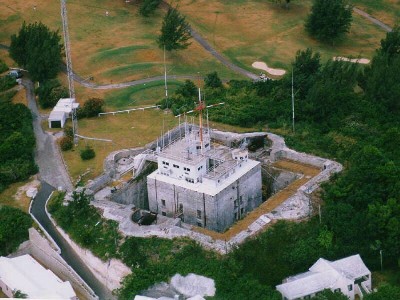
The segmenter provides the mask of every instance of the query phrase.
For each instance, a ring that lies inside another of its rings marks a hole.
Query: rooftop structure
[[[370,292],[371,288],[371,273],[362,261],[361,257],[358,254],[338,260],[332,262],[321,258],[309,268],[309,271],[301,274],[286,278],[283,284],[276,286],[277,290],[281,293],[284,298],[288,300],[295,299],[309,299],[325,289],[329,289],[335,292],[341,292],[350,299],[355,299],[355,294],[361,297],[366,293]]]
[[[29,255],[25,255],[13,258],[0,257],[0,288],[10,299],[17,290],[27,295],[27,298],[46,299],[78,299],[69,282],[64,282],[60,279],[51,271],[45,268]]]
[[[208,128],[185,123],[185,128],[183,136],[179,137],[174,141],[163,147],[157,146],[157,156],[158,169],[147,177],[148,196],[150,210],[169,217],[180,218],[183,222],[221,232],[227,229],[236,221],[242,218],[249,212],[261,204],[262,200],[261,191],[261,166],[259,162],[249,159],[247,149],[232,149],[212,142],[210,136]]]

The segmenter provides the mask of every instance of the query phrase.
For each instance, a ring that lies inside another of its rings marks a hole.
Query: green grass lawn
[[[107,93],[104,99],[108,110],[133,108],[136,106],[154,105],[157,102],[165,97],[164,81],[157,81],[138,86],[134,86],[119,90],[115,90]],[[181,81],[171,80],[167,82],[168,86],[168,90],[169,94],[173,93],[177,87],[183,84]]]

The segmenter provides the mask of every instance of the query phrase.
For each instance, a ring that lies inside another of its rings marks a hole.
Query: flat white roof
[[[247,161],[240,161],[241,167],[236,167],[235,172],[218,184],[214,181],[206,180],[205,178],[203,182],[191,183],[188,182],[184,179],[179,179],[167,176],[168,175],[159,174],[157,170],[150,174],[147,178],[153,179],[178,186],[201,193],[204,193],[209,195],[214,196],[223,190],[255,167],[260,164],[258,161],[248,159]]]
[[[6,284],[11,290],[19,290],[24,293],[27,294],[28,298],[45,299],[70,299],[77,296],[76,295],[69,282],[64,282],[60,279],[51,271],[46,269],[28,254],[14,258],[0,257],[0,280]]]
[[[63,111],[55,111],[53,110],[50,114],[48,118],[50,120],[60,120],[67,117],[66,116],[67,113]]]

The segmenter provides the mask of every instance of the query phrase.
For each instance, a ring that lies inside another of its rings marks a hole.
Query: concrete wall
[[[108,289],[113,290],[120,287],[120,283],[122,280],[122,278],[131,273],[131,270],[124,264],[119,260],[114,259],[104,262],[94,255],[92,253],[90,250],[84,249],[75,243],[61,228],[57,226],[57,229],[60,233],[66,240],[71,246],[74,250],[82,259],[86,264],[88,268],[92,271],[96,278],[102,282]]]
[[[149,208],[147,188],[147,180],[145,176],[137,181],[135,181],[123,187],[115,192],[111,194],[110,200],[122,204],[133,204],[139,208],[148,210]]]
[[[262,200],[261,191],[261,166],[258,164],[243,176],[228,186],[217,195],[213,196],[166,183],[162,181],[149,178],[147,184],[150,210],[161,214],[165,213],[169,217],[174,217],[182,204],[184,222],[190,224],[208,228],[212,230],[221,232],[225,230],[237,220],[242,218],[245,214],[261,204]],[[165,205],[162,204],[164,199]]]

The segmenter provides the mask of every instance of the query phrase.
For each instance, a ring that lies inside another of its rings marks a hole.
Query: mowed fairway
[[[309,37],[304,30],[304,24],[311,7],[312,0],[294,1],[290,4],[290,9],[285,9],[278,5],[263,1],[241,1],[237,0],[223,1],[213,1],[201,0],[197,1],[181,0],[178,8],[185,14],[192,25],[217,49],[234,62],[247,69],[255,71],[250,65],[255,61],[265,61],[269,66],[286,68],[293,59],[297,50],[309,47],[316,51],[321,52],[323,59],[328,59],[334,56],[359,56],[371,58],[381,39],[385,36],[385,32],[357,14],[353,14],[353,22],[350,32],[343,41],[332,45],[324,45]]]

